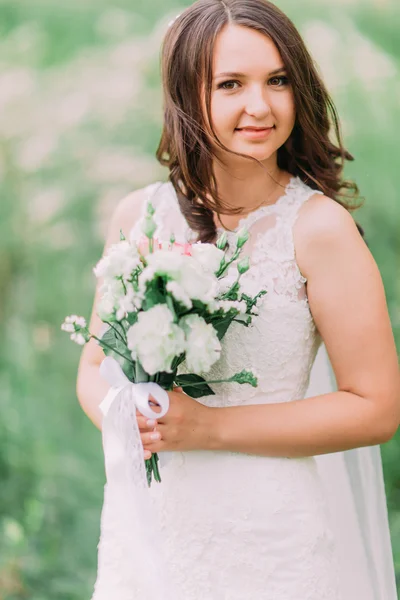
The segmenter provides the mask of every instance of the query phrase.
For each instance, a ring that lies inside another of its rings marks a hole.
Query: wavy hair
[[[169,169],[169,179],[174,186],[182,213],[191,229],[197,233],[197,239],[204,242],[214,242],[217,234],[213,214],[237,214],[246,207],[229,207],[219,196],[217,183],[213,170],[214,156],[202,105],[202,91],[205,91],[205,105],[214,143],[226,151],[264,165],[253,157],[231,151],[218,140],[212,125],[211,113],[212,67],[213,52],[217,36],[226,25],[233,24],[250,28],[263,34],[274,42],[283,60],[293,92],[296,114],[295,125],[288,140],[277,151],[278,167],[301,179],[313,189],[321,191],[351,211],[361,206],[350,204],[359,196],[356,183],[342,179],[345,160],[352,161],[354,157],[344,148],[337,111],[330,96],[299,33],[289,18],[268,0],[199,0],[184,11],[169,27],[161,47],[161,65],[164,119],[162,134],[156,153],[157,160]],[[357,225],[362,236],[362,228]]]

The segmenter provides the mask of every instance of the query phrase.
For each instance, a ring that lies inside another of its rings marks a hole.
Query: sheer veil
[[[341,579],[343,583],[343,600],[353,600],[358,597],[367,600],[397,600],[396,585],[381,457],[380,446],[372,446],[331,454],[316,456],[319,471],[325,487],[333,530],[337,540],[341,564]],[[338,390],[333,370],[324,344],[321,344],[311,372],[306,398]]]

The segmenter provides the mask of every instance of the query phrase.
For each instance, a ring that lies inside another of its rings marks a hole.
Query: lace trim
[[[259,292],[261,283],[268,293],[264,299],[271,305],[281,305],[289,302],[298,301],[308,303],[305,286],[307,279],[301,272],[297,263],[293,235],[293,229],[301,206],[313,195],[320,192],[312,189],[298,177],[291,177],[283,195],[273,204],[261,206],[241,219],[233,231],[217,228],[218,233],[226,232],[229,242],[233,242],[239,229],[245,226],[250,234],[250,238],[244,248],[244,253],[250,256],[251,268],[241,279],[244,292],[249,294]],[[180,211],[175,191],[171,182],[155,182],[145,188],[149,199],[157,210],[154,216],[157,226],[155,236],[167,240],[173,234],[177,242],[183,243],[192,240],[196,234],[191,230]],[[237,275],[237,266],[235,261],[231,267],[223,284],[226,287]],[[228,255],[233,252],[233,243],[231,243]],[[141,225],[136,224],[138,234]]]

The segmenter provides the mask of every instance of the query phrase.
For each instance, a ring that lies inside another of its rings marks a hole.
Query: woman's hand
[[[204,405],[184,393],[180,387],[176,387],[168,393],[170,404],[169,409],[166,415],[159,419],[150,420],[137,410],[136,414],[144,451],[145,460],[150,458],[152,454],[164,451],[181,451],[205,449],[211,449],[213,436],[213,413],[216,409]],[[160,412],[160,407],[153,398],[154,405],[152,407],[155,412]],[[158,439],[152,440],[151,435],[159,435]]]

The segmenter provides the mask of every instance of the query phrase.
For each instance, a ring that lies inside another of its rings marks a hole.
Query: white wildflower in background
[[[216,331],[212,325],[207,323],[203,318],[196,314],[192,314],[181,318],[179,324],[185,332],[186,346],[186,363],[189,370],[196,373],[207,372],[215,362],[219,359],[221,350],[221,344],[218,338]]]
[[[137,322],[128,329],[127,336],[127,343],[128,347],[131,352],[133,360],[139,360],[144,369],[149,375],[153,375],[159,372],[172,372],[171,365],[174,358],[184,352],[185,348],[185,339],[184,334],[181,328],[173,322],[173,316],[166,304],[158,304],[146,311],[139,313]]]

